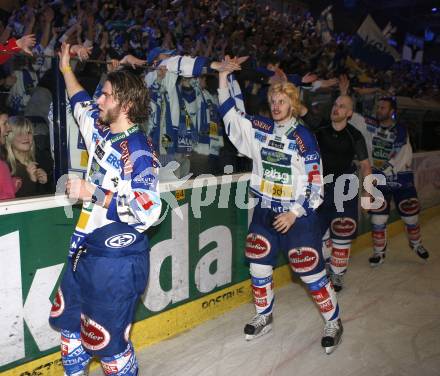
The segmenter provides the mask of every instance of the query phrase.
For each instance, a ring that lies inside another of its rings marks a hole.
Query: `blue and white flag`
[[[370,15],[368,15],[358,30],[353,39],[351,53],[353,57],[361,60],[370,65],[380,69],[388,69],[396,60],[400,60],[400,55],[393,47],[388,44],[388,40],[383,34],[381,30]]]
[[[413,62],[422,64],[423,62],[424,39],[422,37],[418,37],[412,34],[406,33],[405,41],[402,52],[402,59],[407,60]]]

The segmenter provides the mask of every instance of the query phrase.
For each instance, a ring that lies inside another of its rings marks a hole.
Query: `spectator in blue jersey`
[[[149,131],[154,145],[157,147],[162,165],[166,165],[169,161],[177,161],[181,167],[174,173],[179,177],[186,176],[190,171],[190,162],[189,157],[193,151],[195,146],[200,155],[194,155],[194,163],[206,172],[209,161],[208,123],[206,117],[206,108],[203,118],[198,109],[203,105],[203,99],[201,91],[197,90],[199,94],[196,98],[196,92],[189,79],[196,78],[205,73],[210,69],[218,71],[231,68],[236,68],[236,64],[229,62],[223,62],[211,61],[205,57],[194,57],[175,55],[173,51],[156,46],[148,55],[147,61],[157,69],[145,75],[145,82],[151,93],[151,116],[149,122],[150,127]],[[199,142],[205,146],[199,145]]]

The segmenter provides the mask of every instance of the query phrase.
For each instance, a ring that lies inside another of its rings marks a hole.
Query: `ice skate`
[[[273,319],[272,317],[272,313],[268,314],[269,315],[258,314],[252,318],[252,320],[245,326],[244,331],[246,340],[251,340],[255,338],[259,337],[269,332],[272,328],[272,323]]]
[[[425,260],[429,258],[429,253],[424,246],[420,244],[420,245],[416,246],[418,247],[413,248],[414,252],[421,258]]]
[[[384,262],[385,256],[385,250],[378,252],[375,251],[372,257],[369,258],[369,262],[371,267],[376,267],[380,265]]]
[[[337,320],[327,321],[324,330],[324,335],[321,342],[322,347],[324,347],[326,354],[331,354],[342,341],[343,327],[340,319]]]
[[[330,279],[334,288],[334,289],[336,292],[340,292],[343,288],[343,279],[344,275],[342,274],[336,274],[332,272],[330,272]]]

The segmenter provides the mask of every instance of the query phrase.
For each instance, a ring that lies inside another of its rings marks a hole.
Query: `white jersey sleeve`
[[[230,95],[229,89],[218,89],[220,106],[219,109],[220,114],[223,118],[226,133],[231,141],[240,153],[252,158],[252,142],[253,138],[252,133],[252,123],[245,116],[245,115],[237,110],[234,99]]]
[[[81,91],[73,96],[70,100],[71,106],[73,110],[73,114],[75,119],[79,126],[80,131],[83,137],[88,153],[93,155],[94,143],[96,136],[93,134],[98,131],[95,124],[95,120],[99,117],[99,112],[96,106],[86,91]]]

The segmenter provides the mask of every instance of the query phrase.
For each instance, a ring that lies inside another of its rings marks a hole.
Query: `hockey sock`
[[[323,257],[326,263],[329,263],[330,261],[332,249],[332,240],[330,237],[330,229],[327,229],[322,239],[322,249]]]
[[[302,281],[307,285],[307,287],[311,294],[313,299],[317,305],[325,321],[331,321],[339,319],[339,308],[336,294],[326,274],[325,269],[320,272],[312,275],[304,276],[300,276]]]
[[[124,376],[134,376],[138,375],[138,365],[137,361],[132,344],[129,342],[127,347],[122,353],[108,357],[101,357],[101,364],[104,371],[105,375]]]
[[[373,244],[374,253],[381,253],[385,251],[387,242],[387,237],[386,224],[388,219],[388,215],[371,215],[372,232]]]
[[[274,296],[273,287],[273,281],[272,277],[273,273],[273,269],[271,265],[263,265],[254,263],[250,263],[250,270],[253,294],[254,302],[257,314],[271,314],[273,307]]]
[[[80,376],[87,375],[87,367],[92,357],[85,351],[82,345],[81,340],[80,332],[71,332],[67,330],[61,330],[61,353],[62,361],[65,373],[66,376]]]
[[[345,273],[347,269],[350,255],[351,245],[351,240],[332,239],[333,244],[331,258],[331,269],[333,273],[341,275]]]
[[[415,216],[409,216],[401,217],[402,220],[405,224],[405,228],[407,235],[408,240],[410,245],[413,249],[420,245],[421,245],[421,238],[420,227],[418,221],[418,215],[413,215]]]

